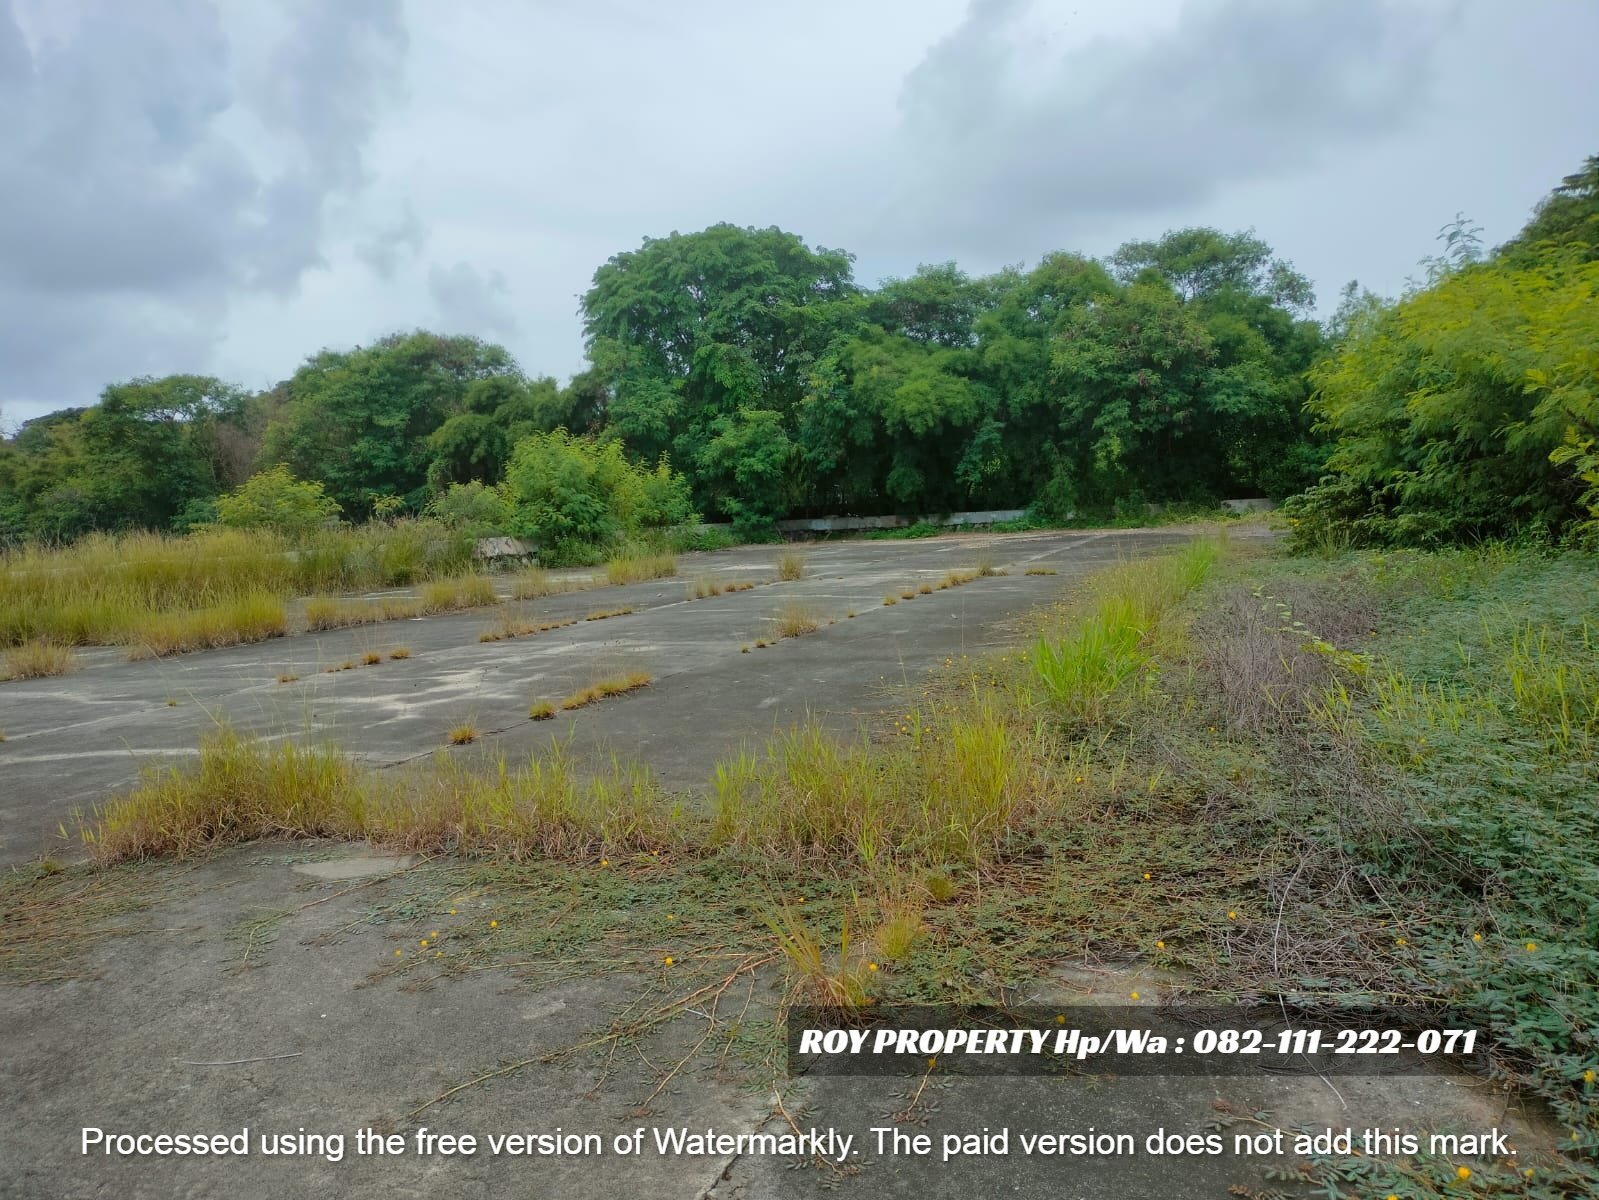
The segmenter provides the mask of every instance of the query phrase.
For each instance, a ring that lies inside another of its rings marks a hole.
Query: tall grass
[[[68,646],[169,641],[173,625],[160,623],[187,613],[211,613],[194,619],[200,625],[215,624],[231,605],[242,604],[241,615],[258,615],[257,601],[266,596],[280,601],[325,590],[397,586],[460,573],[471,565],[471,540],[429,521],[402,521],[319,532],[298,543],[267,531],[212,530],[185,536],[146,533],[91,535],[65,548],[22,547],[0,556],[0,645],[14,645],[43,637]],[[270,636],[270,624],[250,621],[241,633]]]
[[[552,758],[483,774],[444,760],[431,771],[403,781],[361,770],[336,749],[254,741],[223,729],[207,738],[194,765],[148,770],[138,787],[92,814],[81,831],[93,857],[102,864],[156,857],[183,857],[261,837],[369,839],[410,851],[479,854],[514,860],[533,856],[572,857],[602,846],[648,848],[667,844],[680,817],[645,771],[614,764],[591,778],[579,777],[559,747]]]
[[[870,866],[891,860],[936,863],[952,860],[981,864],[992,860],[1038,816],[1040,798],[1053,792],[1050,746],[1036,727],[1015,727],[986,699],[952,710],[940,725],[919,726],[915,738],[888,748],[843,742],[810,725],[773,739],[762,756],[745,753],[719,764],[714,777],[712,840],[776,854],[841,858]]]
[[[78,663],[70,647],[59,645],[46,639],[39,639],[8,649],[0,660],[0,679],[28,679],[58,676],[76,669]]]
[[[606,563],[607,580],[612,586],[675,576],[677,572],[677,560],[674,554],[634,550],[624,552],[610,558]]]
[[[779,580],[786,581],[798,581],[804,577],[806,570],[806,559],[804,555],[798,552],[790,551],[779,556],[776,567]]]
[[[1086,605],[1069,613],[1062,632],[1040,637],[1030,650],[1034,672],[1049,698],[1075,719],[1093,722],[1103,719],[1112,698],[1153,663],[1148,639],[1163,616],[1206,580],[1219,558],[1220,548],[1214,541],[1194,541],[1179,553],[1165,558],[1127,564],[1098,576]]]

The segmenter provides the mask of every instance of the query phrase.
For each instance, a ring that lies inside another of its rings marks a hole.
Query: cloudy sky
[[[288,375],[306,354],[416,327],[476,334],[509,345],[527,371],[566,377],[583,362],[577,298],[601,261],[650,237],[724,221],[789,228],[813,243],[852,250],[863,283],[950,258],[977,273],[1065,248],[1103,255],[1125,240],[1192,223],[1254,229],[1315,280],[1324,311],[1348,278],[1395,294],[1444,222],[1463,209],[1494,243],[1513,234],[1539,197],[1599,147],[1599,3],[1586,0],[471,0],[0,0],[0,424],[91,401],[105,383],[144,374],[202,371],[260,388]]]

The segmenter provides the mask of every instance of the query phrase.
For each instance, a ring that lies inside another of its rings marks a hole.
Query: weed
[[[814,632],[820,627],[820,621],[807,605],[796,602],[785,606],[776,617],[775,628],[779,638],[797,637]]]
[[[557,712],[556,706],[551,701],[543,700],[534,703],[529,710],[530,719],[537,721],[553,719]]]
[[[646,672],[636,671],[622,675],[605,678],[564,698],[559,705],[562,710],[573,710],[609,698],[647,687],[653,682],[653,677]]]
[[[933,585],[924,581],[917,589],[918,594],[923,595],[929,595],[933,593],[934,589]]]
[[[912,600],[916,597],[917,593],[914,588],[907,587],[899,593],[900,599],[907,600]]]
[[[412,655],[411,648],[404,646],[392,648],[389,652],[389,658],[396,661],[409,659]]]
[[[617,585],[633,583],[673,576],[677,573],[677,558],[669,553],[635,553],[613,556],[607,563],[607,579],[610,584]]]
[[[215,607],[160,614],[151,617],[145,624],[136,643],[129,647],[127,657],[134,660],[202,649],[210,649],[255,642],[286,635],[288,631],[285,610],[280,601],[266,594],[251,594]]]
[[[787,582],[798,581],[804,577],[806,570],[806,557],[798,552],[788,552],[779,556],[776,567],[778,579]]]
[[[277,676],[277,682],[281,684],[286,684],[294,682],[300,678],[299,675],[291,672],[287,672]]]
[[[1054,576],[1058,573],[1055,569],[1040,567],[1031,567],[1024,572],[1028,576]]]
[[[512,598],[518,600],[536,599],[555,594],[578,590],[590,585],[570,580],[555,580],[546,569],[539,567],[529,567],[518,573],[511,581],[510,588]]]
[[[891,594],[884,597],[883,602],[883,606],[893,606],[899,602],[899,597]]]
[[[689,599],[702,599],[723,594],[724,585],[712,576],[699,576],[689,586],[688,593]]]
[[[376,651],[367,651],[362,656],[362,663],[365,665],[379,665],[383,660],[383,653]]]
[[[634,610],[630,605],[611,609],[596,610],[586,615],[584,619],[588,621],[597,621],[631,614]]]
[[[838,1012],[853,1012],[870,1003],[868,987],[870,971],[851,942],[848,919],[843,924],[836,959],[828,955],[802,915],[792,908],[786,906],[766,919],[792,976],[807,994],[806,998],[817,1007]]]
[[[5,679],[28,679],[63,675],[75,669],[78,665],[76,657],[70,648],[44,639],[38,639],[10,648],[4,655]]]
[[[475,725],[467,722],[452,728],[449,732],[448,737],[449,744],[458,746],[475,742],[479,736],[479,732]]]

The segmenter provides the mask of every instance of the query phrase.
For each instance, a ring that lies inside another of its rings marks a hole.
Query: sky
[[[415,328],[476,335],[509,347],[527,373],[565,379],[584,364],[578,301],[599,264],[645,239],[723,222],[790,229],[811,244],[852,251],[863,285],[950,259],[976,275],[1066,249],[1103,256],[1125,241],[1192,224],[1255,231],[1315,282],[1323,313],[1348,279],[1394,296],[1458,211],[1478,223],[1489,246],[1513,236],[1540,198],[1599,148],[1599,3],[1589,0],[643,0],[0,0],[0,427],[94,399],[106,384],[145,375],[208,373],[256,390],[288,377],[306,356]]]

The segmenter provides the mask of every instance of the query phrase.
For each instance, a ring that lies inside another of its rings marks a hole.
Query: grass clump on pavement
[[[78,662],[70,647],[41,638],[12,647],[4,652],[1,678],[8,680],[32,679],[63,675],[77,669]]]
[[[607,581],[614,586],[676,576],[678,567],[675,555],[668,553],[659,553],[644,551],[618,554],[608,560],[606,566]]]

